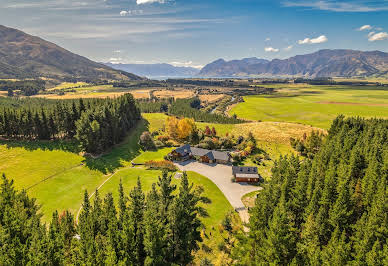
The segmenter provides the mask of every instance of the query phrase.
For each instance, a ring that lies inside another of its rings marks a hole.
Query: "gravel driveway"
[[[232,174],[232,167],[227,165],[217,164],[206,164],[191,160],[192,161],[179,162],[175,162],[175,164],[180,170],[185,171],[193,171],[205,176],[218,186],[218,187],[224,194],[232,206],[239,212],[240,216],[244,222],[248,222],[249,216],[247,211],[244,205],[241,200],[242,196],[250,192],[262,189],[262,188],[243,183],[235,183],[231,182]]]

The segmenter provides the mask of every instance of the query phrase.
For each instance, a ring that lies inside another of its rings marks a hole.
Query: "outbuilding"
[[[232,168],[232,172],[236,182],[241,182],[256,183],[260,181],[260,176],[258,173],[258,169],[257,167],[245,166],[233,166]]]

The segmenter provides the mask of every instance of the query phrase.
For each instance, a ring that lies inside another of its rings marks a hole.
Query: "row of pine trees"
[[[32,107],[29,101],[25,103],[15,99],[15,106],[10,105],[0,110],[0,135],[9,138],[29,140],[73,139],[75,136],[80,142],[83,150],[94,153],[101,152],[122,140],[129,130],[133,128],[141,117],[140,112],[136,105],[135,101],[131,94],[126,94],[122,96],[114,99],[101,99],[69,101],[40,101],[40,106]]]
[[[281,158],[274,166],[272,179],[258,195],[255,207],[251,210],[250,233],[246,239],[242,238],[240,244],[235,246],[235,258],[239,265],[374,265],[388,265],[388,192],[387,188],[388,172],[388,120],[366,120],[359,118],[345,118],[340,116],[333,123],[325,142],[313,159],[302,160],[295,156]]]
[[[200,231],[203,227],[199,217],[208,215],[202,205],[210,202],[208,198],[202,196],[203,188],[191,185],[185,173],[181,179],[179,188],[172,184],[172,177],[164,173],[146,196],[142,189],[140,179],[135,187],[131,190],[129,194],[125,194],[121,182],[119,188],[119,198],[116,203],[110,192],[102,200],[97,190],[94,195],[93,204],[89,201],[89,194],[85,192],[83,205],[77,225],[74,217],[70,212],[66,211],[60,214],[54,212],[50,225],[42,224],[39,208],[34,199],[30,199],[24,191],[20,192],[14,190],[13,183],[3,176],[0,191],[0,265],[187,265],[193,261],[193,251],[198,250],[198,243],[202,241]]]

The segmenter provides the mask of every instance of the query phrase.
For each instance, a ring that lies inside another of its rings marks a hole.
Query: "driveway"
[[[209,178],[212,182],[216,184],[226,197],[235,210],[238,211],[243,222],[249,222],[249,216],[247,211],[244,205],[241,200],[242,196],[248,193],[262,189],[263,188],[243,183],[235,183],[231,182],[232,174],[232,167],[227,165],[217,164],[206,164],[191,160],[192,161],[179,162],[175,162],[175,164],[180,170],[185,171],[193,171],[198,173]]]

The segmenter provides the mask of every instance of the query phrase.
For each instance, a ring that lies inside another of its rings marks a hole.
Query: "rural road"
[[[193,171],[198,173],[210,179],[223,193],[233,207],[239,214],[243,222],[249,222],[249,216],[248,212],[243,203],[241,199],[245,194],[262,189],[262,188],[253,185],[236,183],[231,182],[232,174],[232,167],[227,165],[217,164],[206,164],[200,163],[196,161],[191,160],[191,161],[180,162],[176,162],[175,165],[182,171]]]

